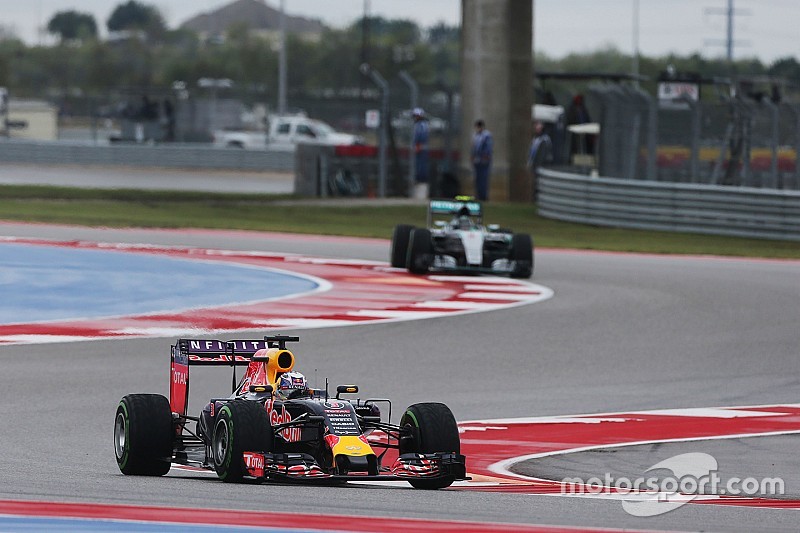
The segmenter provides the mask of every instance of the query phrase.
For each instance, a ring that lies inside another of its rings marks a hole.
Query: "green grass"
[[[0,219],[20,221],[60,223],[92,226],[236,229],[389,238],[396,223],[408,223],[420,226],[425,225],[426,207],[419,205],[346,205],[323,205],[313,200],[294,203],[287,196],[161,191],[80,189],[39,186],[0,186]],[[537,246],[653,253],[702,254],[781,258],[800,258],[800,242],[764,240],[677,233],[607,228],[549,220],[538,216],[533,204],[487,203],[485,207],[485,221],[532,234]]]

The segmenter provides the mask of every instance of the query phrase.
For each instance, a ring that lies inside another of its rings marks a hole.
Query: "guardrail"
[[[84,165],[202,169],[259,171],[294,171],[295,152],[288,152],[226,148],[218,148],[207,145],[185,144],[144,145],[132,144],[92,145],[58,142],[32,142],[9,140],[0,143],[0,162],[43,164]]]
[[[545,217],[567,221],[606,226],[788,240],[800,241],[800,191],[796,191],[626,180],[607,178],[596,178],[546,169],[539,169],[538,213]]]

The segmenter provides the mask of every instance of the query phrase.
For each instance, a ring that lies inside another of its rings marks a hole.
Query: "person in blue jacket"
[[[413,143],[415,155],[415,196],[424,198],[427,197],[427,186],[429,179],[429,126],[423,109],[419,108],[415,108],[412,113],[414,122],[413,131]]]
[[[471,156],[474,170],[475,186],[475,190],[477,199],[483,201],[488,200],[489,179],[493,150],[493,141],[491,133],[485,127],[485,122],[480,119],[475,122],[475,133],[473,137]]]

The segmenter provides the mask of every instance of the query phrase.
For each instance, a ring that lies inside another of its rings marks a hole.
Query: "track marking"
[[[390,268],[385,262],[331,259],[260,251],[240,251],[143,244],[72,241],[67,242],[9,237],[0,242],[72,249],[106,250],[124,253],[167,257],[206,262],[223,262],[256,269],[268,269],[314,280],[319,287],[310,292],[269,299],[260,299],[254,294],[254,300],[202,308],[180,309],[127,316],[87,318],[16,324],[0,324],[0,344],[82,341],[101,338],[172,337],[187,335],[205,335],[259,329],[338,327],[371,323],[428,319],[501,309],[541,302],[553,296],[553,290],[524,280],[473,276],[414,276],[403,270]],[[468,287],[483,289],[476,292]]]
[[[458,423],[462,438],[462,451],[468,458],[468,471],[481,484],[456,487],[452,490],[469,490],[519,493],[569,497],[582,497],[614,500],[653,499],[666,494],[644,491],[637,493],[620,492],[611,487],[602,494],[593,494],[586,488],[570,493],[565,482],[523,475],[510,470],[514,465],[532,459],[602,449],[610,449],[658,443],[702,441],[800,434],[800,404],[674,409],[580,415],[470,421]],[[685,501],[697,504],[707,504],[800,509],[800,500],[720,495],[683,495],[684,499],[670,497],[670,502]],[[494,483],[487,483],[486,479],[495,479]]]
[[[502,533],[570,533],[614,531],[623,531],[618,529],[519,524],[496,522],[475,522],[460,520],[432,520],[396,517],[375,517],[339,514],[318,514],[294,512],[273,512],[227,509],[162,507],[135,505],[118,505],[91,503],[46,502],[0,500],[0,529],[4,530],[19,522],[20,518],[32,519],[24,522],[27,527],[21,531],[48,530],[47,526],[59,526],[58,519],[69,519],[75,527],[71,529],[56,529],[56,531],[80,531],[82,524],[86,530],[95,530],[92,526],[112,521],[114,530],[126,531],[126,523],[131,527],[136,523],[161,527],[150,531],[170,532],[175,531],[185,532],[186,528],[180,525],[231,527],[236,531],[250,531],[287,532],[296,531],[340,532],[344,531],[361,532],[406,533],[410,531],[423,531],[447,533],[483,533],[487,531]]]

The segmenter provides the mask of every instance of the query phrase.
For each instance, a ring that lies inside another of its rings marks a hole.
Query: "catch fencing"
[[[711,185],[641,181],[606,178],[597,178],[540,168],[538,206],[539,214],[545,217],[567,221],[604,226],[788,240],[800,241],[800,191],[772,190],[747,187],[728,187]]]
[[[687,99],[662,103],[643,90],[623,85],[596,85],[590,87],[587,98],[593,119],[600,123],[599,141],[596,146],[597,168],[601,176],[668,182],[739,186],[754,188],[800,190],[800,167],[797,163],[797,155],[800,151],[800,105],[762,97],[756,99],[744,96],[734,98],[725,96],[716,101],[695,101]]]

